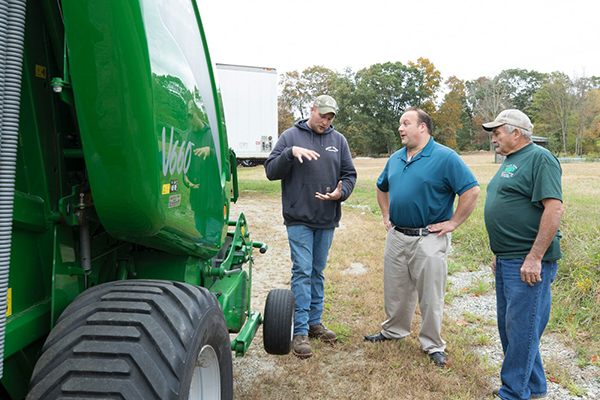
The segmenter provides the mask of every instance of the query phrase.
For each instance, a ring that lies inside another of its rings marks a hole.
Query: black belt
[[[426,236],[431,233],[430,232],[427,228],[402,228],[397,226],[393,226],[395,230],[409,236]]]

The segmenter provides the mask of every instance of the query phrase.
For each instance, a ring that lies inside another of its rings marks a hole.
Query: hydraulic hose
[[[2,123],[3,103],[4,95],[4,81],[5,75],[6,57],[6,53],[8,26],[8,13],[9,9],[8,0],[0,0],[0,138],[1,140],[2,130],[1,131]]]
[[[0,175],[0,360],[4,359],[4,349],[6,326],[8,279],[10,263],[15,182],[20,109],[21,87],[26,10],[26,0],[0,0],[0,43],[0,54],[0,77],[4,77],[0,84]],[[3,363],[0,363],[0,379],[3,375]]]

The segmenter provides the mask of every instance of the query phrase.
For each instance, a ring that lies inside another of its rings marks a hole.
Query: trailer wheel
[[[294,329],[294,316],[295,302],[293,293],[289,290],[283,289],[274,289],[269,292],[266,300],[264,313],[263,334],[263,340],[265,351],[270,354],[280,355],[284,355],[289,353],[291,349]]]
[[[34,370],[27,399],[88,398],[153,399],[233,399],[233,381],[231,347],[226,320],[216,297],[206,289],[176,282],[145,280],[133,280],[102,284],[87,290],[77,297],[62,314],[47,339]]]

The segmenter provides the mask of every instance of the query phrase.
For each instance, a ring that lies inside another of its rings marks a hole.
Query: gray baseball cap
[[[315,100],[313,106],[317,108],[321,114],[326,114],[331,113],[336,114],[338,109],[337,103],[331,96],[325,95],[319,95]]]
[[[494,121],[487,123],[482,124],[483,128],[488,131],[490,131],[497,127],[507,124],[523,129],[527,130],[531,132],[534,127],[530,120],[528,116],[519,110],[513,109],[508,109],[503,111],[498,115]]]

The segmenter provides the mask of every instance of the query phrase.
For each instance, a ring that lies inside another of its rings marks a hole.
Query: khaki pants
[[[418,300],[422,318],[422,323],[419,338],[423,350],[429,353],[444,351],[446,343],[442,339],[440,334],[442,325],[447,273],[446,257],[450,248],[451,234],[446,234],[438,238],[436,233],[432,233],[426,236],[408,236],[401,233],[392,228],[387,233],[384,257],[384,300],[387,319],[382,325],[384,336],[394,339],[398,339],[408,336],[411,331],[411,325]]]

